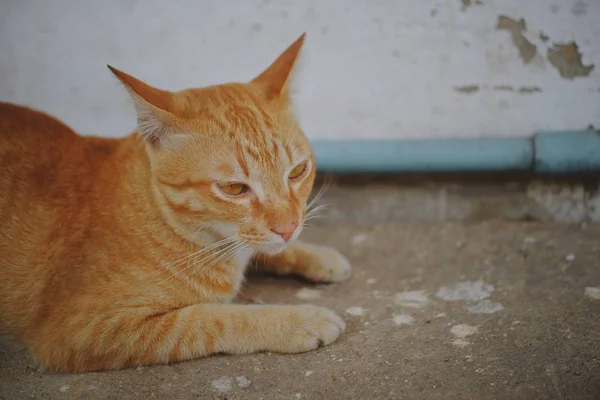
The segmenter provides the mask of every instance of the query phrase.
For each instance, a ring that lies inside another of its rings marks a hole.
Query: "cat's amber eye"
[[[221,190],[225,193],[231,196],[237,196],[247,192],[249,190],[248,186],[242,183],[228,183],[224,184],[220,184],[218,185],[220,189]]]
[[[306,161],[298,165],[291,171],[289,175],[289,179],[297,179],[302,176],[305,172],[307,168],[307,163]]]

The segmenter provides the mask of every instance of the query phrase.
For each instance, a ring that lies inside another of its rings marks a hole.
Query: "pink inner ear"
[[[160,143],[160,137],[157,135],[153,135],[146,137],[146,140],[153,146],[158,146]]]

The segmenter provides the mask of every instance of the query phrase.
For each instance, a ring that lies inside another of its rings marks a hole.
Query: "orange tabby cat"
[[[110,68],[132,95],[138,115],[138,132],[124,139],[81,137],[59,121],[37,111],[9,104],[0,105],[0,322],[4,329],[18,337],[42,366],[53,371],[92,371],[185,360],[217,353],[240,354],[263,351],[286,353],[304,352],[334,342],[345,328],[344,321],[329,309],[310,305],[248,305],[230,304],[242,284],[245,268],[254,256],[266,257],[266,269],[279,274],[298,273],[313,281],[340,281],[350,276],[349,262],[335,250],[294,241],[302,231],[316,167],[309,143],[292,114],[288,88],[290,76],[304,39],[304,34],[267,69],[248,84],[237,83],[173,92],[156,89],[114,68]]]

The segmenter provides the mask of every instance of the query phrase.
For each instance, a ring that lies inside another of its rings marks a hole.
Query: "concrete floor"
[[[10,341],[0,344],[0,399],[267,399],[600,399],[600,224],[507,221],[411,222],[344,221],[338,218],[304,234],[306,240],[336,246],[348,256],[354,267],[353,277],[346,283],[316,286],[289,279],[250,277],[240,302],[292,303],[310,302],[331,307],[343,315],[349,327],[336,343],[313,352],[297,355],[258,354],[240,357],[221,356],[177,364],[103,373],[56,375],[39,373],[27,355]]]

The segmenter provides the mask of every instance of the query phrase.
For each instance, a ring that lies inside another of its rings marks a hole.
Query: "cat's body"
[[[50,116],[22,107],[0,103],[0,328],[18,337],[41,365],[51,370],[74,371],[102,370],[183,360],[221,352],[237,354],[261,351],[302,352],[333,342],[345,328],[342,320],[327,309],[312,306],[230,305],[240,288],[246,267],[253,257],[261,256],[267,269],[278,274],[297,273],[316,281],[339,281],[349,276],[349,264],[334,250],[287,240],[295,239],[301,230],[315,172],[314,161],[308,143],[288,110],[287,80],[303,40],[299,40],[251,84],[231,84],[175,93],[160,91],[113,69],[135,99],[140,133],[121,139],[84,138]]]

